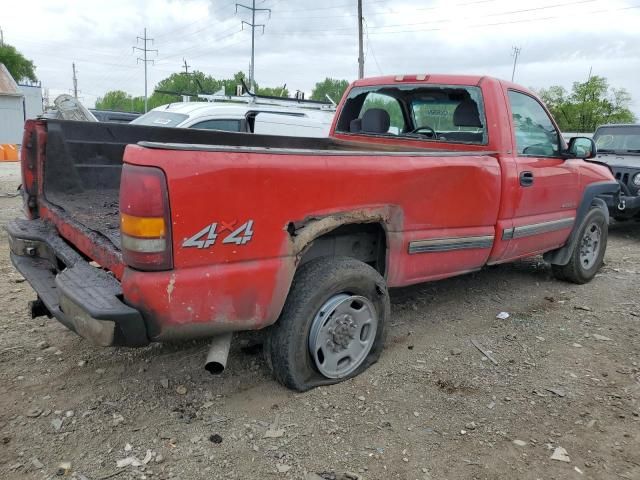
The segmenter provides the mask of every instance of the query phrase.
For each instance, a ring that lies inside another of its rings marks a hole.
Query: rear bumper
[[[106,271],[92,266],[57,234],[54,227],[41,220],[26,220],[16,219],[7,225],[12,262],[16,268],[28,281],[50,313],[66,327],[98,345],[144,346],[149,343],[145,321],[139,311],[123,303],[121,283]]]

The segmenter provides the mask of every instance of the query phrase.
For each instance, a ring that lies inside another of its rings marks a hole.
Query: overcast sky
[[[366,30],[365,43],[365,75],[430,72],[486,74],[511,79],[513,45],[522,48],[514,81],[536,89],[556,84],[570,87],[573,81],[587,79],[589,71],[608,78],[611,86],[627,88],[634,100],[632,108],[640,118],[640,0],[448,0],[363,0]],[[242,8],[235,14],[235,0],[32,0],[26,1],[4,0],[0,1],[0,23],[5,39],[36,63],[38,77],[53,96],[72,89],[72,62],[76,62],[80,95],[89,107],[108,90],[121,89],[138,96],[144,93],[143,65],[135,63],[139,53],[131,49],[145,27],[159,53],[150,53],[156,64],[149,67],[149,92],[157,81],[180,69],[184,57],[190,66],[218,78],[229,78],[235,71],[248,70],[251,40],[250,29],[241,30],[241,20],[251,21],[250,12]],[[256,34],[256,81],[265,87],[286,84],[291,91],[298,89],[310,92],[316,82],[328,76],[353,80],[357,75],[357,0],[256,0],[256,7],[271,9],[271,13],[257,12],[255,22],[266,26]]]

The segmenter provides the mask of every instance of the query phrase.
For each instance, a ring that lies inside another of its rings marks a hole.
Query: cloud
[[[522,47],[515,80],[529,87],[540,88],[556,84],[570,87],[573,81],[584,80],[590,72],[607,77],[612,86],[626,88],[635,100],[633,108],[640,117],[640,85],[633,74],[639,71],[640,9],[629,0],[541,0],[537,2],[505,0],[438,0],[429,3],[403,0],[364,0],[366,75],[423,72],[487,74],[510,79],[512,66],[511,48],[515,45]],[[143,70],[132,47],[145,26],[157,52],[149,54],[156,64],[149,68],[150,86],[181,68],[184,57],[193,68],[218,77],[228,77],[240,70],[248,71],[251,38],[249,28],[241,29],[241,20],[251,21],[250,13],[241,7],[236,15],[234,0],[112,0],[108,2],[59,0],[55,2],[34,0],[3,6],[2,24],[7,42],[13,44],[36,62],[38,76],[53,93],[71,89],[71,62],[75,62],[79,72],[79,87],[87,105],[108,90],[119,88],[138,95],[144,91]],[[271,17],[265,12],[256,12],[256,23],[266,25],[256,33],[256,79],[262,86],[286,85],[291,89],[310,91],[315,83],[327,76],[353,80],[357,73],[357,15],[353,0],[257,0],[257,8],[271,8]]]

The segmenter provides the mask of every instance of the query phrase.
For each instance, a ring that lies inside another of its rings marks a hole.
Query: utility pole
[[[77,79],[77,74],[75,64],[75,62],[72,63],[73,77],[73,88],[74,98],[77,99],[78,99]]]
[[[1,27],[0,28],[0,47],[4,47],[4,42],[3,31]]]
[[[251,23],[247,22],[243,20],[241,23],[243,29],[245,24],[250,27],[252,31],[251,52],[251,60],[249,72],[249,87],[255,89],[254,85],[255,79],[255,27],[262,27],[262,32],[264,35],[265,24],[255,24],[255,12],[264,11],[268,12],[270,19],[271,15],[271,9],[267,8],[255,8],[255,0],[252,0],[252,5],[251,7],[241,4],[236,3],[236,14],[238,11],[238,7],[242,7],[251,11],[252,17]]]
[[[358,74],[358,78],[361,79],[364,77],[364,63],[363,40],[363,27],[362,4],[362,0],[358,0],[358,34],[359,48],[358,63],[359,67]]]
[[[191,66],[187,64],[186,58],[185,60],[183,57],[183,67],[185,70],[185,75],[189,76],[189,72],[188,70]]]
[[[147,60],[147,53],[152,52],[158,53],[158,49],[151,49],[147,48],[148,42],[153,44],[153,39],[147,37],[147,30],[145,26],[143,37],[138,36],[136,39],[136,43],[143,42],[143,47],[133,46],[133,51],[137,50],[143,52],[143,58],[137,57],[137,63],[143,62],[144,64],[145,89],[144,98],[144,106],[145,114],[148,110],[148,76],[147,67],[148,63],[154,64],[154,60]]]
[[[511,79],[512,83],[514,81],[516,68],[518,58],[521,51],[521,47],[514,46],[512,56],[514,57],[512,75]]]

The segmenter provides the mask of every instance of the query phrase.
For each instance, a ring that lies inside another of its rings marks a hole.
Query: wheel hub
[[[580,243],[580,262],[585,269],[588,269],[592,267],[596,261],[599,255],[601,245],[600,241],[601,237],[601,229],[596,223],[592,223],[586,228]]]
[[[342,293],[329,298],[321,307],[313,320],[309,335],[309,351],[319,372],[327,378],[341,378],[350,374],[362,364],[371,350],[375,341],[378,319],[377,312],[372,302],[365,297]]]
[[[350,314],[345,314],[335,320],[335,326],[328,329],[328,333],[332,336],[327,343],[333,344],[329,347],[336,353],[345,349],[348,347],[350,342],[354,339],[357,326]]]

